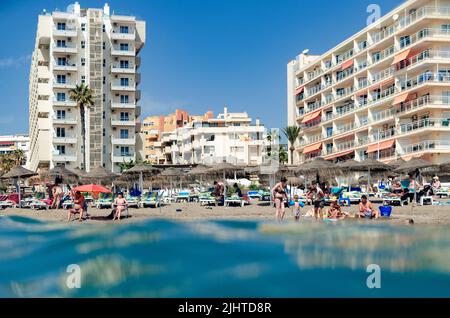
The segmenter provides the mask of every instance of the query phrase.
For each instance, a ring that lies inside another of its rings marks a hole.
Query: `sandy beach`
[[[111,223],[117,223],[138,222],[151,219],[159,219],[183,221],[220,220],[232,220],[271,221],[275,219],[275,209],[270,206],[265,202],[256,202],[250,205],[243,207],[208,207],[202,206],[198,203],[173,203],[159,208],[129,209],[129,218],[118,221],[113,221],[106,218],[110,213],[110,209],[103,209],[89,208],[90,219],[84,220],[81,224]],[[413,219],[416,225],[450,225],[450,206],[416,206],[412,209],[410,205],[402,207],[393,207],[393,216],[389,219],[372,220],[372,222],[388,222],[396,224],[402,223],[406,223],[408,219]],[[0,210],[0,215],[13,216],[20,216],[27,217],[43,221],[60,222],[67,222],[67,210],[35,210],[10,208],[5,210]],[[348,212],[353,216],[357,211],[358,205],[353,205],[350,207],[344,207],[343,211]],[[286,222],[294,222],[292,211],[287,209],[285,218]],[[310,205],[302,209],[302,215],[312,209]],[[348,221],[356,221],[352,217]],[[72,221],[72,223],[80,223],[77,221]],[[379,205],[375,204],[378,210]]]

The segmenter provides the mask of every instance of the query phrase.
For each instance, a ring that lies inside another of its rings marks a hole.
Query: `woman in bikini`
[[[275,201],[276,211],[276,217],[277,221],[282,221],[284,218],[285,212],[285,208],[284,199],[287,199],[286,187],[287,179],[283,177],[280,182],[275,185],[272,190],[272,195]]]
[[[119,193],[117,198],[115,199],[114,203],[115,209],[115,213],[113,217],[113,221],[117,219],[118,220],[120,220],[122,211],[124,211],[127,207],[128,203],[126,199],[124,198],[122,193]]]

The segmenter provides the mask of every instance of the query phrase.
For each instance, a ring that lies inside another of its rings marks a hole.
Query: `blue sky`
[[[341,1],[319,0],[309,1],[295,0],[110,0],[111,9],[118,14],[131,14],[147,21],[147,44],[142,53],[142,97],[141,104],[144,116],[172,112],[176,107],[186,109],[194,114],[212,110],[217,114],[226,104],[231,111],[247,111],[252,118],[260,117],[263,123],[270,128],[286,126],[286,64],[304,49],[309,48],[312,54],[324,52],[365,26],[367,17],[366,8],[371,3],[380,4],[383,14],[400,4],[403,0],[349,0]],[[30,57],[34,47],[37,17],[42,10],[65,9],[71,1],[42,0],[37,1],[1,0],[1,14],[0,27],[3,43],[0,53],[0,93],[2,97],[0,123],[0,134],[28,133],[28,84]],[[80,2],[82,7],[103,7],[104,1],[85,0]]]

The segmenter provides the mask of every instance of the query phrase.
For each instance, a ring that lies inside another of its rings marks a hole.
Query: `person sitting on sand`
[[[79,221],[81,222],[83,218],[85,203],[85,197],[81,194],[82,193],[78,191],[75,193],[74,200],[74,208],[70,209],[68,212],[68,220],[70,223],[71,215],[72,214],[80,214]]]
[[[366,195],[361,196],[361,203],[360,201],[359,208],[358,217],[361,218],[373,218],[378,219],[379,217],[379,213],[374,209],[372,204],[368,199]]]
[[[330,205],[329,209],[328,210],[327,217],[330,219],[336,219],[345,218],[345,214],[342,211],[341,207],[337,201],[338,200],[333,200]]]
[[[115,199],[113,204],[115,207],[114,215],[113,217],[113,221],[117,219],[118,220],[120,220],[121,216],[121,213],[127,208],[128,204],[127,200],[124,198],[122,193],[119,193],[117,198]]]

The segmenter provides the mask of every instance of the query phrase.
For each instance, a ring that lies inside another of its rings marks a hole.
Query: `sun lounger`
[[[140,198],[136,196],[132,196],[128,195],[126,198],[126,200],[128,203],[128,207],[133,207],[138,208],[139,206]]]
[[[180,202],[182,201],[189,202],[190,198],[189,192],[185,191],[181,191],[183,192],[179,192],[175,197],[175,202]]]
[[[384,205],[396,206],[394,205],[404,206],[406,202],[407,204],[407,200],[402,200],[401,197],[397,196],[384,196],[383,199],[383,205]]]
[[[256,199],[261,200],[261,193],[258,191],[248,191],[247,196],[251,199]]]
[[[145,208],[147,206],[158,208],[161,204],[161,197],[158,192],[152,192],[144,195],[139,203],[139,205],[141,208]]]
[[[67,209],[65,210],[72,208],[74,208],[74,204],[75,205],[73,201],[74,200],[65,200],[62,204],[63,209]]]
[[[341,199],[346,199],[350,200],[351,203],[359,203],[363,194],[364,193],[356,191],[352,191],[350,192],[343,192],[341,196]]]
[[[97,209],[110,208],[112,207],[113,203],[113,198],[111,194],[100,194],[99,199],[98,198],[95,202],[95,205]]]
[[[51,205],[52,204],[48,201],[44,200],[33,200],[29,205],[31,209],[36,210],[40,210],[42,209],[49,210],[49,209]]]
[[[203,193],[199,195],[199,201],[201,206],[208,205],[217,205],[217,202],[216,197],[212,196],[212,194],[210,193]]]
[[[236,195],[235,195],[225,198],[224,205],[226,206],[235,205],[239,205],[243,208],[246,204],[250,204],[249,199],[248,197],[240,197]]]

